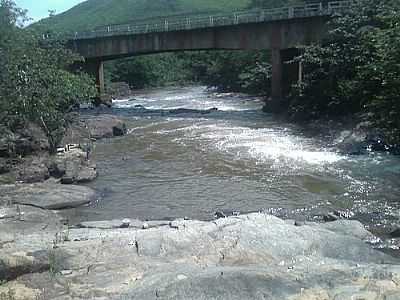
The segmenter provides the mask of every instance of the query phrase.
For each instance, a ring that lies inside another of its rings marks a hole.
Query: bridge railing
[[[285,7],[269,9],[254,9],[243,11],[239,11],[227,14],[218,14],[204,15],[185,17],[185,16],[161,18],[157,20],[152,19],[146,20],[142,20],[128,24],[123,24],[111,25],[99,27],[91,31],[81,32],[76,32],[71,39],[89,39],[99,37],[104,37],[118,35],[145,34],[148,33],[186,30],[217,27],[249,23],[255,23],[289,19],[328,15],[335,13],[340,13],[350,8],[352,1],[334,1],[326,4],[320,3],[316,3],[306,4],[301,6]]]

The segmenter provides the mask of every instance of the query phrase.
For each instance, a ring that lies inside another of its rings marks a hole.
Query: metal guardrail
[[[340,13],[350,8],[353,1],[334,1],[326,3],[313,3],[300,6],[285,7],[270,9],[254,9],[223,14],[201,15],[186,17],[182,15],[156,19],[147,19],[139,20],[133,23],[111,25],[99,27],[91,31],[81,32],[76,32],[70,39],[78,40],[81,39],[89,39],[101,37],[106,37],[118,35],[128,35],[187,30],[251,23],[256,23],[280,20],[309,17],[329,15],[336,13]]]

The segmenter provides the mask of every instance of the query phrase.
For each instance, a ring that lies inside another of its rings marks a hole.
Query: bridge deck
[[[189,16],[173,16],[165,18],[153,19],[146,19],[127,24],[122,24],[110,25],[96,28],[95,30],[83,32],[77,32],[70,38],[74,40],[90,39],[114,36],[142,34],[160,32],[176,31],[234,25],[249,23],[254,23],[310,17],[329,15],[342,12],[351,6],[351,1],[333,1],[326,4],[320,3],[315,3],[298,6],[285,7],[270,9],[254,9],[224,14],[220,14]]]

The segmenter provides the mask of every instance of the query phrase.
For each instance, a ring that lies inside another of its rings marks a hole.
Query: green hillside
[[[47,26],[58,32],[76,31],[90,29],[102,25],[117,23],[125,23],[135,19],[140,19],[150,17],[163,16],[184,13],[193,13],[209,11],[213,12],[237,10],[238,9],[244,9],[250,6],[252,2],[251,0],[154,0],[88,0],[61,14],[40,21],[39,24]]]

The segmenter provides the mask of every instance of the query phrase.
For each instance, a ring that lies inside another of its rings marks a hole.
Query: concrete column
[[[281,50],[278,48],[273,48],[271,51],[272,76],[271,81],[272,86],[271,87],[271,97],[273,101],[279,101],[281,100],[283,95],[282,92],[282,67]]]
[[[86,61],[84,67],[85,72],[92,76],[96,79],[96,85],[99,92],[100,97],[105,94],[104,70],[104,65],[102,61],[98,60],[89,60],[91,61]]]
[[[287,96],[291,89],[293,84],[299,84],[302,80],[302,65],[298,62],[293,62],[294,58],[300,54],[299,50],[295,48],[287,49],[281,51],[281,58],[283,66],[282,77],[283,78],[282,82],[283,96]]]
[[[298,83],[299,85],[303,83],[303,63],[300,61],[298,64]]]
[[[96,79],[96,84],[98,87],[100,95],[104,95],[105,93],[105,88],[104,71],[104,64],[101,60],[98,65]]]

